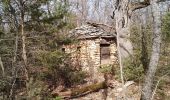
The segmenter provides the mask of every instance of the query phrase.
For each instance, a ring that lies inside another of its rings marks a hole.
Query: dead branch
[[[112,26],[101,23],[88,22],[86,22],[86,23],[91,25],[95,27],[104,26],[109,27],[107,28],[116,29]]]
[[[77,88],[66,90],[68,91],[60,92],[52,92],[52,95],[55,96],[61,96],[63,98],[73,98],[82,96],[90,93],[93,92],[97,91],[101,89],[107,88],[106,82],[104,80],[104,82],[92,84],[81,88]]]
[[[135,11],[135,10],[143,8],[148,6],[149,4],[150,6],[150,0],[144,0],[143,2],[131,3],[130,3],[129,7],[130,5],[129,9],[130,7],[131,11]]]
[[[12,83],[11,90],[10,88],[10,93],[9,97],[11,98],[13,96],[13,92],[14,86],[16,82],[16,79],[14,79],[14,81]]]

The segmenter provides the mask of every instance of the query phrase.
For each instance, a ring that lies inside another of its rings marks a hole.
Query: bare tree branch
[[[1,57],[0,58],[0,64],[2,71],[2,76],[5,76],[5,73],[3,63]]]
[[[148,6],[149,4],[150,6],[150,0],[144,0],[143,2],[131,3],[129,5],[129,9],[130,7],[131,11],[135,11],[135,10],[143,8]]]
[[[168,73],[159,78],[159,80],[158,80],[154,90],[152,94],[151,100],[154,100],[154,95],[155,95],[159,84],[162,79],[170,73]]]
[[[105,24],[101,23],[97,23],[89,22],[87,21],[86,23],[96,27],[100,25],[105,26],[109,28],[115,29],[114,28],[114,26],[112,26]]]

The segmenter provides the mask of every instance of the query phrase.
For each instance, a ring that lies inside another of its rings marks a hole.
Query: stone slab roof
[[[73,37],[79,39],[93,38],[102,37],[108,38],[112,38],[116,37],[116,36],[115,32],[110,29],[110,30],[107,29],[103,27],[99,26],[96,25],[96,26],[90,24],[86,24],[84,25],[83,25],[72,30],[69,35],[71,35],[68,37]]]

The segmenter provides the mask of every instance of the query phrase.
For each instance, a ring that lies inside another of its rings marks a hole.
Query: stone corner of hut
[[[115,64],[117,60],[117,56],[116,36],[114,32],[112,31],[105,30],[104,28],[98,26],[94,26],[86,24],[71,30],[70,32],[70,38],[74,37],[75,38],[79,40],[79,43],[75,44],[66,45],[64,48],[64,52],[72,54],[71,55],[71,61],[74,66],[80,66],[83,71],[86,71],[90,73],[94,79],[101,80],[99,81],[104,80],[99,78],[99,76],[103,76],[101,77],[102,78],[104,77],[99,70],[99,68],[101,68],[101,66],[109,65],[113,65]]]

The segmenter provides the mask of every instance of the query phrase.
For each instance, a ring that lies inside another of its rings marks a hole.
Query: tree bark
[[[153,41],[152,50],[151,57],[149,65],[149,68],[146,75],[144,85],[143,83],[142,96],[141,100],[150,100],[152,95],[152,90],[153,80],[157,69],[158,63],[160,57],[160,53],[161,39],[161,26],[160,13],[160,9],[158,4],[156,0],[152,0],[154,1],[151,1],[152,10],[153,14]]]

